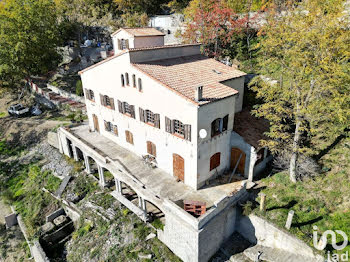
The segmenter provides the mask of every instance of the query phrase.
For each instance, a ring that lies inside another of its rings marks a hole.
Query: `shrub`
[[[76,95],[81,96],[83,96],[83,92],[82,81],[80,80],[79,79],[76,83],[76,87],[75,92],[76,90]]]

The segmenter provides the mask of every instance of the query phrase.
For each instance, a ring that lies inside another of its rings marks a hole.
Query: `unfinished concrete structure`
[[[160,34],[155,33],[154,28],[133,29],[133,35],[129,34],[129,48],[120,50],[121,40],[127,40],[123,29],[114,34],[115,51],[116,55],[80,72],[83,84],[89,121],[88,125],[83,125],[70,128],[60,128],[58,132],[60,151],[74,159],[84,161],[87,173],[98,172],[101,186],[105,186],[104,170],[108,170],[115,178],[115,187],[112,195],[142,219],[148,221],[153,210],[157,209],[162,214],[163,230],[158,230],[158,237],[177,255],[185,261],[207,261],[227,238],[235,231],[237,202],[245,198],[247,185],[253,180],[253,175],[262,169],[266,162],[266,153],[257,152],[257,145],[251,145],[235,126],[235,114],[243,114],[244,73],[201,55],[199,45],[158,46]],[[199,217],[184,211],[184,200],[205,202],[206,212]],[[147,31],[151,35],[141,48],[130,48],[130,43],[137,34],[147,35]],[[250,127],[244,127],[244,134]],[[257,166],[258,155],[261,160]],[[91,162],[96,163],[92,169]]]

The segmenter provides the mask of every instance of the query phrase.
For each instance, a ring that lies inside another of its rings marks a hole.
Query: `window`
[[[111,106],[111,102],[109,97],[107,96],[105,96],[105,106]]]
[[[133,87],[136,88],[136,78],[135,74],[132,75]]]
[[[122,73],[121,78],[121,84],[123,88],[125,85],[124,75]]]
[[[144,110],[141,108],[139,108],[140,121],[146,123],[150,124],[155,127],[158,128],[160,128],[160,115],[158,114],[153,113],[151,110]]]
[[[126,102],[122,102],[118,100],[118,108],[120,113],[125,114],[130,117],[135,118],[135,107],[132,105],[130,105]]]
[[[178,120],[173,120],[174,129],[174,133],[179,135],[184,136],[184,127],[183,123]]]
[[[104,106],[114,110],[115,108],[114,103],[114,99],[106,95],[104,95],[100,94],[101,105],[102,104]]]
[[[211,137],[213,137],[227,130],[228,126],[228,121],[229,115],[227,115],[223,118],[218,118],[214,120],[211,124]]]
[[[111,122],[105,121],[104,122],[105,130],[111,132],[112,130],[112,126]]]
[[[127,73],[125,73],[126,85],[130,86],[129,85],[129,74]]]
[[[220,128],[221,118],[217,118],[219,119],[215,119],[211,124],[211,135],[212,137],[217,135],[221,133],[220,130]]]
[[[223,119],[223,126],[222,131],[226,131],[228,127],[228,121],[229,115],[226,115]]]
[[[127,39],[118,39],[118,46],[119,50],[121,50],[128,49],[129,47],[129,40]]]
[[[217,153],[215,153],[210,159],[210,171],[220,166],[220,159],[221,153],[219,152]]]
[[[156,148],[155,144],[150,141],[147,141],[147,153],[154,156],[155,158],[156,156]]]
[[[174,134],[183,138],[189,141],[191,141],[191,125],[184,124],[178,120],[172,120],[167,117],[165,117],[165,128],[166,132]]]
[[[129,131],[125,131],[126,139],[127,142],[131,144],[134,144],[133,139],[133,134]]]
[[[89,90],[89,99],[95,101],[94,92],[91,90]]]
[[[146,110],[146,122],[153,124],[155,123],[154,113],[152,111],[148,110]]]
[[[117,137],[118,135],[118,129],[117,125],[113,125],[113,132]]]
[[[85,91],[86,98],[92,101],[95,101],[94,92],[92,90],[88,89],[84,89]]]
[[[131,115],[131,111],[130,106],[127,102],[124,102],[124,106],[125,114],[127,114]]]
[[[142,82],[141,78],[138,78],[138,91],[141,92],[142,92]]]

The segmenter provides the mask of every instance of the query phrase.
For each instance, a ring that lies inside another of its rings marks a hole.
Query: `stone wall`
[[[320,259],[320,255],[316,255],[313,249],[303,242],[286,231],[280,229],[264,219],[259,217],[255,215],[251,215],[247,216],[240,215],[236,229],[241,235],[252,243],[273,248],[279,249],[287,251],[291,253],[295,253],[306,257],[310,257],[310,261],[317,261]]]

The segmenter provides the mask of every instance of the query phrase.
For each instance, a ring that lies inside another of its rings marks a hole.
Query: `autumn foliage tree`
[[[250,35],[256,35],[256,30],[252,28],[255,21],[255,17],[251,17],[247,14],[243,15],[236,14],[227,4],[225,1],[209,0],[193,0],[185,11],[186,22],[186,30],[183,32],[182,37],[185,43],[202,43],[205,52],[208,56],[220,58],[228,56],[232,59],[238,57],[236,56],[241,55],[240,60],[245,61],[243,60],[249,59],[249,54],[252,50],[249,49],[249,42],[251,39]]]
[[[350,118],[350,38],[348,22],[345,18],[343,1],[339,0],[330,1],[314,0],[308,0],[283,15],[273,14],[264,28],[260,45],[259,62],[261,77],[257,78],[253,89],[264,102],[256,107],[254,111],[255,116],[267,118],[271,124],[270,130],[267,134],[270,139],[261,142],[275,152],[289,150],[289,173],[291,181],[296,182],[299,176],[298,165],[300,155],[313,155],[331,144],[334,139],[349,128]]]

